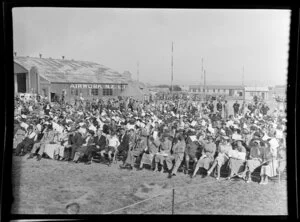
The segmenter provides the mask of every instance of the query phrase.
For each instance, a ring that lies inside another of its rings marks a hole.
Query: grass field
[[[107,166],[100,163],[93,163],[92,165],[76,164],[65,162],[60,162],[48,159],[43,159],[39,162],[34,159],[26,160],[26,157],[13,157],[13,187],[15,200],[12,209],[12,214],[66,214],[65,206],[69,203],[76,202],[81,206],[80,214],[101,214],[111,212],[115,214],[171,214],[172,188],[175,187],[175,214],[212,214],[235,215],[287,215],[287,194],[286,183],[284,179],[279,182],[275,180],[266,185],[260,185],[256,182],[248,184],[240,179],[232,181],[217,181],[212,177],[201,178],[201,176],[192,179],[181,173],[169,180],[166,174],[155,173],[147,169],[140,171],[130,171],[118,169],[118,165]],[[160,196],[125,209],[113,212],[115,210],[160,194]]]

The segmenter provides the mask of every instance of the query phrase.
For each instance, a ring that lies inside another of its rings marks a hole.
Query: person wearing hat
[[[25,137],[22,142],[18,144],[15,150],[15,155],[18,156],[23,156],[32,149],[32,147],[37,139],[37,134],[33,131],[33,127],[31,124],[27,129],[27,131],[25,135]]]
[[[232,150],[232,146],[229,141],[230,141],[230,138],[228,136],[224,135],[222,137],[221,135],[221,140],[218,147],[218,154],[209,170],[207,172],[207,176],[208,176],[212,173],[216,166],[217,168],[217,174],[216,179],[218,180],[220,179],[220,175],[221,167],[225,164],[226,164],[229,159],[228,153]]]
[[[187,141],[186,144],[184,159],[185,161],[184,174],[188,174],[189,173],[190,165],[190,160],[194,161],[193,170],[196,166],[196,164],[200,155],[201,155],[202,150],[202,146],[199,143],[199,139],[201,141],[203,139],[203,135],[202,133],[198,135],[198,139],[198,141],[194,134],[193,135],[189,134],[186,140]]]
[[[147,147],[144,153],[143,154],[142,158],[140,162],[140,166],[139,169],[142,169],[144,164],[147,164],[151,166],[152,169],[152,165],[155,154],[158,152],[160,144],[160,140],[159,139],[160,135],[157,135],[159,136],[155,138],[151,135],[148,139]]]
[[[94,131],[90,130],[87,130],[85,135],[84,136],[84,143],[76,150],[75,155],[73,161],[76,163],[78,163],[81,159],[86,154],[88,149],[93,146],[95,145],[94,136]]]
[[[275,137],[275,135],[271,133],[268,135],[272,137],[265,137],[267,146],[264,147],[263,152],[263,160],[264,164],[262,165],[260,173],[261,179],[260,184],[262,184],[264,185],[268,183],[268,179],[269,177],[273,177],[277,175],[278,162],[277,157],[278,153],[279,143]]]
[[[114,161],[116,160],[117,156],[121,156],[123,160],[123,162],[125,161],[124,158],[126,158],[129,147],[129,136],[126,131],[124,127],[122,127],[119,129],[119,133],[118,138],[120,142],[120,145],[118,146],[114,156]]]
[[[145,133],[146,131],[141,130],[138,134],[134,135],[134,132],[131,132],[131,134],[129,142],[129,150],[127,154],[127,157],[124,164],[123,162],[123,165],[120,165],[120,168],[123,169],[129,167],[128,169],[132,170],[133,169],[137,159],[139,157],[143,154],[143,152],[147,150],[147,143],[145,142],[147,138],[148,135]],[[133,141],[134,139],[135,137],[135,141]]]
[[[230,179],[235,176],[240,176],[240,173],[242,173],[244,169],[246,158],[246,153],[247,153],[246,149],[242,144],[242,138],[235,138],[236,146],[233,151],[235,151],[235,153],[233,156],[230,152],[229,155],[230,158],[228,164],[229,171],[229,175],[226,179]]]
[[[77,126],[76,130],[72,137],[70,142],[71,146],[71,153],[72,154],[68,155],[68,161],[74,160],[75,154],[80,147],[81,147],[84,142],[84,138],[86,130],[87,129],[83,130],[82,129],[80,126]]]
[[[184,159],[184,153],[186,145],[185,140],[182,134],[179,134],[174,140],[174,144],[172,148],[172,155],[168,156],[166,159],[166,164],[169,171],[169,176],[167,177],[171,178],[172,176],[176,176],[177,171],[181,164]],[[175,161],[174,163],[173,165],[173,161]]]
[[[16,149],[17,145],[23,141],[25,137],[26,131],[23,127],[21,127],[19,122],[17,121],[15,126],[14,129],[15,130],[13,142],[13,149]]]
[[[42,156],[44,153],[46,144],[48,144],[54,140],[55,134],[52,127],[52,124],[47,124],[47,125],[43,131],[43,136],[39,142],[34,144],[32,149],[31,150],[29,157],[26,159],[30,159],[34,157],[37,151],[38,150],[39,150],[37,154],[37,159],[38,161],[41,160]]]
[[[210,167],[213,161],[214,161],[214,157],[216,150],[216,145],[213,141],[213,138],[210,134],[207,139],[209,140],[206,142],[200,141],[200,142],[203,147],[202,154],[200,158],[197,162],[196,166],[192,175],[192,178],[194,178],[199,169],[199,168],[203,168],[207,171]]]
[[[250,147],[250,152],[248,160],[246,160],[244,171],[241,174],[242,178],[248,183],[252,181],[251,176],[251,175],[257,167],[258,168],[263,162],[263,154],[262,149],[260,146],[260,140],[254,140],[251,146]]]

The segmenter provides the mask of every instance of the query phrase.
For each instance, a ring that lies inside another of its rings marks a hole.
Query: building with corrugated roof
[[[33,93],[42,95],[52,99],[63,94],[65,95],[65,100],[67,101],[78,96],[81,96],[85,98],[90,98],[106,96],[118,96],[127,86],[129,81],[131,80],[128,72],[121,74],[105,66],[92,62],[61,59],[42,58],[24,57],[14,57],[15,92],[16,93]]]
[[[205,86],[201,85],[191,85],[188,91],[192,94],[203,95],[207,95],[217,97],[221,96],[226,98],[229,99],[235,99],[252,100],[254,96],[257,96],[265,100],[269,100],[269,88],[267,87],[250,87],[239,85],[209,85]]]
[[[206,95],[216,96],[220,96],[231,97],[239,99],[243,99],[244,95],[244,88],[243,86],[235,85],[205,85],[207,86],[201,85],[191,85],[189,88],[189,92],[193,94]]]
[[[264,100],[268,100],[269,98],[269,88],[267,87],[245,87],[245,100],[252,100],[253,97],[256,96],[263,99]]]

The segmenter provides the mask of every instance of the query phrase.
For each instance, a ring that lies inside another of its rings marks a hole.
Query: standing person
[[[240,105],[237,100],[233,105],[234,114],[235,118],[238,114],[239,112],[239,110]]]
[[[217,104],[217,111],[220,113],[222,113],[222,106],[223,106],[220,100],[219,100]]]
[[[210,113],[213,113],[214,111],[214,105],[212,100],[211,100],[209,105],[208,106],[208,107],[210,111]]]
[[[46,102],[45,106],[43,108],[45,116],[46,114],[48,117],[51,109],[51,107],[49,103],[49,102]]]
[[[224,119],[228,119],[229,115],[229,106],[227,100],[225,100],[225,102],[223,106],[225,107],[223,107],[224,109]]]

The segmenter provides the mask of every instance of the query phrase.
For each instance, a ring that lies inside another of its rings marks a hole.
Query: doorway
[[[26,73],[18,73],[17,76],[17,83],[18,87],[17,92],[20,93],[26,93]]]

